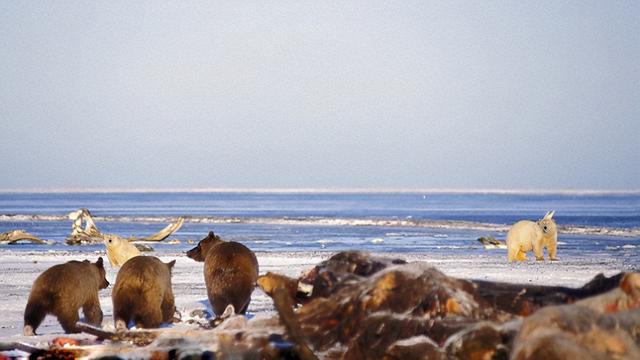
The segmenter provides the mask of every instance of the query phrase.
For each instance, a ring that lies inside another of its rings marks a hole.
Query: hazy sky
[[[288,1],[175,1],[0,1],[0,189],[57,188],[498,188],[523,189],[640,189],[640,1],[361,1]]]

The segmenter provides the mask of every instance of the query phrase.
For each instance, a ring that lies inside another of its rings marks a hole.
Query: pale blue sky
[[[640,1],[401,1],[397,2],[251,1],[200,2],[86,1],[1,1],[0,10],[0,189],[95,188],[381,188],[640,189]]]

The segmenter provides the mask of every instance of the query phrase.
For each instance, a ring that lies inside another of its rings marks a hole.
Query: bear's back
[[[538,226],[535,221],[526,220],[522,220],[515,223],[509,230],[507,236],[512,235],[523,235],[536,234],[540,231]]]
[[[205,272],[211,272],[218,269],[228,273],[235,272],[240,272],[244,274],[255,282],[258,275],[258,263],[255,254],[243,244],[235,242],[220,242],[209,250],[205,259]]]
[[[534,246],[534,242],[540,238],[542,233],[538,226],[535,222],[528,220],[521,220],[513,225],[508,232],[506,241],[507,247],[514,246],[518,246],[524,251],[531,251]]]
[[[99,274],[91,268],[92,264],[88,262],[71,261],[66,263],[55,265],[43,272],[35,281],[30,294],[30,298],[49,298],[61,302],[75,303],[84,301],[90,294],[99,291]],[[87,296],[80,296],[84,294]]]
[[[153,288],[153,290],[162,292],[170,288],[170,271],[166,264],[165,264],[157,258],[152,256],[135,256],[125,262],[118,273],[116,280],[116,284],[114,287],[114,292],[120,291],[124,288],[137,289],[143,290]]]

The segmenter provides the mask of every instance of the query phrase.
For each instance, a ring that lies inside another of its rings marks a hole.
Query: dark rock
[[[139,251],[144,252],[152,252],[154,251],[153,247],[150,246],[145,244],[137,243],[132,243]]]

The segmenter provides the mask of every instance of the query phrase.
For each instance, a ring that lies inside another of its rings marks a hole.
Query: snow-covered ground
[[[511,264],[507,263],[504,250],[488,250],[480,255],[461,257],[456,253],[440,254],[378,254],[392,257],[403,258],[409,261],[425,261],[435,266],[448,275],[462,278],[546,285],[580,286],[600,272],[608,276],[621,272],[633,270],[623,258],[600,258],[590,257],[563,259],[557,262],[536,262],[530,258],[526,263]],[[23,313],[32,283],[41,272],[54,265],[68,261],[88,259],[94,262],[99,255],[105,258],[108,279],[112,286],[100,292],[100,302],[104,313],[103,328],[113,330],[111,292],[117,271],[109,266],[104,252],[36,251],[32,252],[16,251],[0,248],[0,341],[22,341],[33,344],[64,333],[54,316],[48,316],[37,331],[40,335],[36,337],[22,337]],[[179,252],[171,253],[164,252],[158,256],[164,261],[177,260],[172,277],[172,283],[177,307],[184,320],[189,318],[192,311],[209,307],[202,272],[202,263],[197,263]],[[299,252],[283,253],[257,252],[261,274],[271,271],[294,277],[334,254],[330,252]],[[274,312],[271,300],[259,289],[255,290],[249,310],[250,315],[267,314]],[[190,326],[183,323],[170,326]]]

